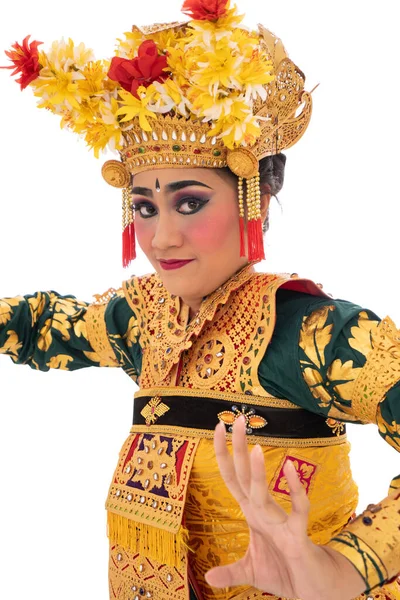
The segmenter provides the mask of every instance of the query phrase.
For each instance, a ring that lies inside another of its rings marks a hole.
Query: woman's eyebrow
[[[193,186],[200,186],[205,187],[209,189],[213,189],[211,187],[202,182],[201,182],[194,180],[185,180],[183,181],[179,181],[171,183],[166,186],[166,191],[169,193],[177,191],[186,187]]]
[[[214,189],[202,182],[194,180],[185,180],[183,181],[179,181],[168,184],[165,188],[167,193],[171,193],[190,186],[198,186],[205,187],[209,189]],[[153,192],[150,188],[142,187],[132,187],[132,194],[142,195],[149,198],[153,198]]]

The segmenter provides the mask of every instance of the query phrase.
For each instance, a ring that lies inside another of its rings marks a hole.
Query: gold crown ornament
[[[247,225],[247,256],[251,262],[264,259],[261,213],[259,162],[262,158],[279,153],[295,144],[304,133],[310,120],[312,108],[311,94],[304,90],[305,75],[289,58],[281,41],[260,24],[256,32],[241,25],[243,18],[229,0],[185,0],[182,10],[191,20],[144,27],[133,26],[117,43],[115,56],[110,60],[95,60],[91,50],[81,44],[75,45],[72,40],[55,42],[47,53],[39,49],[40,41],[29,42],[29,36],[6,53],[12,64],[4,68],[12,69],[22,89],[31,86],[40,106],[60,116],[62,125],[83,137],[96,156],[107,149],[119,155],[119,159],[107,160],[101,169],[106,183],[123,189],[123,265],[128,266],[135,256],[134,214],[130,190],[132,175],[149,169],[194,167],[211,168],[228,167],[238,178],[239,221],[242,257],[246,255],[245,230]]]

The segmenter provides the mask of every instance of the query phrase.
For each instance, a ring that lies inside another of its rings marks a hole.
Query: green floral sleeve
[[[140,367],[140,355],[136,319],[120,291],[107,298],[106,302],[90,304],[78,300],[72,296],[62,296],[52,291],[11,298],[0,299],[0,354],[8,355],[17,364],[27,364],[36,370],[47,371],[52,368],[72,371],[76,369],[92,366],[121,366],[135,379]]]
[[[373,313],[349,302],[317,299],[303,294],[282,291],[277,297],[277,321],[273,339],[259,370],[260,379],[266,390],[275,395],[283,397],[302,407],[331,419],[357,423],[375,423],[381,436],[396,450],[400,452],[400,333],[389,318],[381,320]],[[377,505],[372,505],[328,544],[341,553],[353,563],[365,580],[367,591],[382,584],[400,573],[400,475],[391,481],[388,497]]]

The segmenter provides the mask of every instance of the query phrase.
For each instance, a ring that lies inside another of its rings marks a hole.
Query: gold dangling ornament
[[[245,179],[247,191],[246,197],[247,211],[247,235],[248,247],[247,254],[249,261],[259,261],[265,259],[262,225],[261,210],[261,197],[259,167],[259,162],[255,155],[248,148],[239,148],[228,152],[227,159],[228,166],[233,173],[238,176],[239,225],[240,229],[240,256],[246,256],[245,249],[245,221],[243,179]]]
[[[132,261],[136,258],[135,231],[134,220],[134,215],[132,198],[128,188],[124,188],[122,192],[122,227],[123,231],[122,238],[122,260],[124,268],[128,267]]]

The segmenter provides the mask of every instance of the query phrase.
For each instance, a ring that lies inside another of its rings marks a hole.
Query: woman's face
[[[175,169],[171,168],[143,172],[135,176],[133,182],[133,201],[135,209],[135,228],[139,244],[170,293],[181,297],[189,306],[198,308],[202,298],[215,290],[248,262],[247,257],[240,257],[240,243],[237,186],[235,179],[224,172],[218,172],[214,169],[200,168]],[[184,263],[170,261],[191,261]]]

